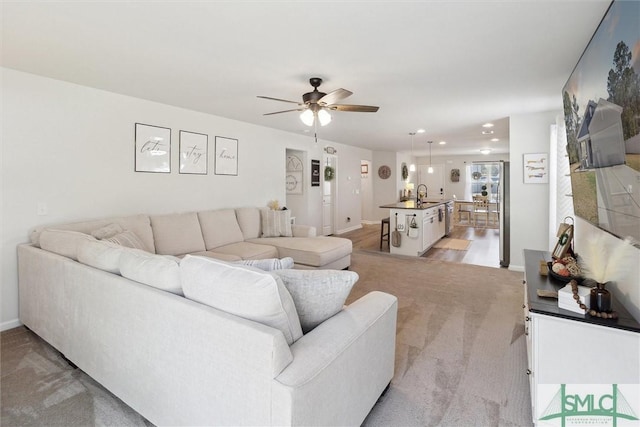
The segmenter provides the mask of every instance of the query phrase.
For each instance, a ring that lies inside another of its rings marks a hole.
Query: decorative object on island
[[[459,182],[460,176],[460,169],[456,168],[452,169],[451,168],[450,177],[451,182]]]
[[[239,140],[225,137],[215,136],[215,175],[231,175],[238,176],[238,141]]]
[[[548,171],[548,153],[533,153],[531,154],[524,154],[524,168],[523,166],[524,174],[524,183],[548,183],[549,176]]]
[[[389,166],[385,165],[381,165],[378,170],[378,174],[381,179],[387,179],[389,178],[391,174],[391,170]]]
[[[325,181],[330,181],[334,179],[335,175],[335,169],[331,166],[325,166],[324,173],[324,177]]]
[[[135,123],[135,172],[144,172],[167,173],[171,173],[171,129],[167,128],[139,123]]]
[[[179,162],[180,160],[179,171],[180,174],[195,174],[206,175],[208,172],[208,135],[192,132],[180,130],[179,135]]]
[[[320,160],[311,160],[311,187],[320,186]]]

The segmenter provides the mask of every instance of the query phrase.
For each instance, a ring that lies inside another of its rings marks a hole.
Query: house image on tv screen
[[[625,164],[625,146],[621,116],[623,110],[620,106],[600,98],[597,104],[591,99],[587,106],[577,137],[580,162],[580,168],[585,170]]]

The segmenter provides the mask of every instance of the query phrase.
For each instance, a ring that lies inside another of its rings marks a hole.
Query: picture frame
[[[523,155],[523,175],[524,183],[549,183],[549,176],[548,153],[530,153]]]
[[[313,160],[312,158],[311,163],[311,186],[314,187],[319,187],[320,185],[320,160]]]
[[[139,123],[135,123],[134,150],[134,172],[164,173],[171,173],[171,129],[169,128]]]
[[[206,175],[208,172],[208,135],[188,131],[180,130],[179,135],[179,174],[191,174]]]
[[[238,140],[236,139],[226,137],[216,136],[215,139],[215,175],[227,175],[238,176]]]
[[[361,165],[361,174],[364,175],[368,174],[368,164],[364,163],[362,164]]]

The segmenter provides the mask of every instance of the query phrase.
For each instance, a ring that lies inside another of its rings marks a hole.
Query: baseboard
[[[380,224],[381,222],[381,220],[362,220],[361,222],[362,224],[371,225]]]
[[[351,227],[345,229],[337,230],[336,230],[335,234],[342,234],[351,231],[357,230],[362,228],[362,224],[358,224]]]
[[[510,264],[508,268],[508,270],[513,271],[522,272],[526,271],[524,269],[524,266],[522,266]]]
[[[17,319],[12,319],[14,320],[7,321],[0,324],[0,331],[3,331],[11,329],[18,327],[22,325],[20,321]]]

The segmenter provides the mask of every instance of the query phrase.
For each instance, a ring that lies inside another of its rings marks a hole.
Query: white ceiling
[[[411,151],[410,132],[423,127],[427,133],[415,136],[415,154],[427,153],[427,140],[447,140],[447,146],[433,144],[433,155],[475,153],[487,146],[500,153],[508,152],[508,115],[561,109],[561,90],[609,5],[610,0],[364,1],[94,1],[15,2],[2,0],[2,65],[9,68],[296,133],[307,131],[295,112],[269,116],[264,113],[289,109],[294,105],[256,98],[261,95],[298,101],[310,88],[309,77],[323,77],[322,92],[345,88],[355,93],[342,103],[381,106],[377,113],[333,112],[333,122],[319,129],[318,138],[374,150]],[[481,123],[494,122],[494,136],[481,135]]]

